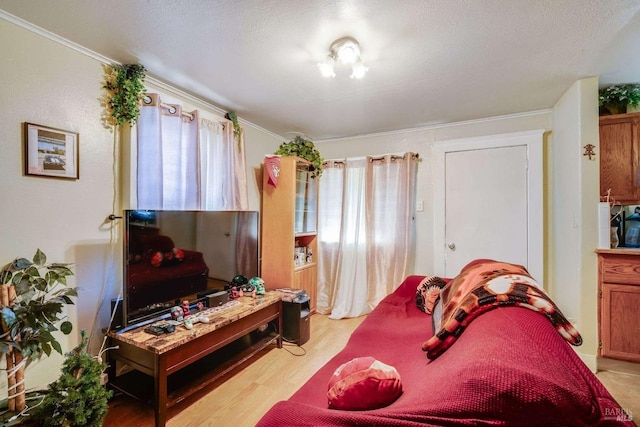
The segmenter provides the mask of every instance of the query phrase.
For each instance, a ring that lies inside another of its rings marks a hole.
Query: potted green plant
[[[106,92],[104,102],[107,112],[107,117],[104,118],[107,124],[120,126],[126,122],[129,122],[131,126],[136,122],[140,114],[140,104],[147,90],[144,85],[145,73],[146,69],[141,64],[117,64],[110,66],[105,66],[106,77],[105,78],[104,88]]]
[[[276,155],[289,156],[298,156],[310,162],[313,170],[312,174],[312,178],[319,178],[322,173],[323,158],[321,157],[319,152],[315,147],[313,142],[300,136],[296,136],[293,141],[283,142],[275,153]]]
[[[601,108],[601,113],[610,114],[619,114],[627,112],[627,107],[636,108],[640,105],[640,83],[635,83],[633,84],[621,84],[608,86],[599,90],[599,105]]]
[[[26,408],[24,377],[25,365],[45,355],[49,356],[53,349],[62,355],[62,349],[52,332],[60,330],[64,334],[69,334],[72,330],[72,324],[64,317],[63,310],[65,305],[73,304],[72,297],[77,297],[77,289],[67,287],[67,277],[73,275],[68,263],[47,263],[47,257],[39,248],[31,261],[24,258],[17,258],[0,270],[0,296],[1,318],[0,353],[5,355],[7,367],[8,401],[8,410],[20,412]]]

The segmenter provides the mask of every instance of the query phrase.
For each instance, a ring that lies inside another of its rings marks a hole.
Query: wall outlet
[[[424,202],[422,201],[418,201],[416,207],[416,211],[420,212],[424,211]]]

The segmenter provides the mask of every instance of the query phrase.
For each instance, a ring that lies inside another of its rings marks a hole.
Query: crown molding
[[[398,135],[444,128],[459,126],[463,126],[509,119],[513,119],[538,115],[548,114],[552,112],[551,108],[520,113],[516,113],[469,120],[456,122],[450,122],[438,124],[423,126],[391,131],[365,134],[347,137],[332,138],[313,141],[317,143],[339,141],[373,137]]]
[[[4,20],[66,47],[97,61],[105,65],[120,64],[119,62],[98,53],[38,26],[25,20],[0,9],[0,19]],[[145,82],[157,87],[198,106],[201,108],[209,110],[213,113],[224,117],[227,112],[222,108],[210,102],[198,97],[147,74],[145,77]],[[239,123],[244,126],[248,126],[267,134],[275,138],[284,139],[283,136],[279,135],[251,122],[238,117]]]

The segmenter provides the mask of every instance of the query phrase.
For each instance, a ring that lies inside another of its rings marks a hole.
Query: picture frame
[[[75,180],[79,179],[79,133],[37,124],[24,122],[24,157],[25,175],[30,176],[49,177]]]

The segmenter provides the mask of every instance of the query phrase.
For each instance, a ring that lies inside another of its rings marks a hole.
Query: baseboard
[[[602,357],[597,358],[598,366],[598,371],[609,371],[630,374],[636,375],[640,375],[640,363],[637,363],[620,360],[613,359]]]

